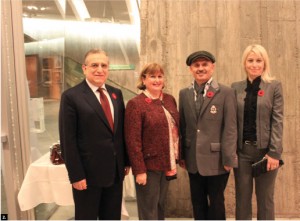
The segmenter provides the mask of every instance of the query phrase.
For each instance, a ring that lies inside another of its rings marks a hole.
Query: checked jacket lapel
[[[207,108],[209,104],[219,92],[219,86],[217,82],[213,80],[211,83],[210,87],[209,88],[206,93],[206,97],[205,95],[204,100],[202,104],[200,112],[199,117],[201,117]]]

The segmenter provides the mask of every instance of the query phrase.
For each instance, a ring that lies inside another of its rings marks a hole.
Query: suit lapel
[[[244,104],[239,107],[240,108],[239,112],[243,114],[240,116],[244,116],[244,106],[246,94],[246,91],[245,90],[247,86],[247,81],[242,81],[242,82],[238,88],[237,89],[237,99],[238,103],[242,104]],[[242,121],[240,122],[243,122],[243,119],[241,119]]]
[[[203,104],[202,104],[199,117],[202,116],[202,115],[205,111],[210,102],[211,102],[219,91],[219,86],[217,82],[213,80],[211,83],[211,84],[208,90],[207,91],[206,96],[204,98]],[[211,97],[209,96],[212,95]]]
[[[263,102],[265,102],[265,100],[266,96],[259,96],[258,94],[257,99],[257,119],[260,119],[260,110],[261,112],[260,107],[261,107]],[[261,90],[265,92],[266,90],[266,84],[262,79],[259,86],[260,90]]]
[[[109,123],[106,117],[102,107],[99,102],[99,101],[96,97],[94,93],[90,88],[84,79],[84,89],[83,91],[84,97],[86,101],[94,110],[100,118],[106,125],[109,129],[110,127]]]
[[[187,101],[190,107],[189,109],[191,110],[194,120],[195,118],[195,123],[197,120],[197,116],[195,106],[195,102],[194,87],[192,86],[190,87],[189,88],[187,92]]]

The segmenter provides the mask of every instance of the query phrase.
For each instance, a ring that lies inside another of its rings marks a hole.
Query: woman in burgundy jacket
[[[125,115],[125,137],[127,149],[132,169],[136,182],[136,190],[139,219],[144,220],[164,220],[164,202],[166,197],[168,186],[168,181],[176,178],[177,174],[176,167],[176,162],[180,157],[178,127],[179,129],[179,115],[174,97],[168,94],[162,92],[164,85],[164,72],[161,66],[155,63],[151,63],[144,66],[139,78],[138,88],[143,92],[129,101],[126,108]]]

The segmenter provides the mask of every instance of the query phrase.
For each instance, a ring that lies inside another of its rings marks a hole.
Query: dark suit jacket
[[[114,131],[111,130],[102,108],[94,93],[90,88],[85,80],[76,86],[67,90],[62,94],[59,115],[59,126],[60,140],[63,156],[71,183],[79,181],[83,179],[87,179],[87,185],[91,185],[101,187],[109,186],[113,184],[115,180],[116,171],[118,171],[118,176],[122,181],[124,177],[124,165],[127,164],[125,152],[125,145],[123,129],[124,123],[124,105],[122,92],[119,89],[106,85],[106,88],[111,98],[114,108]]]
[[[261,80],[259,87],[264,92],[262,96],[258,96],[257,99],[256,127],[257,133],[257,149],[263,149],[268,148],[269,150],[268,155],[273,158],[280,159],[283,148],[282,147],[283,125],[283,113],[284,105],[282,89],[281,83],[277,81],[272,81],[271,83],[267,83]],[[243,134],[244,112],[244,100],[246,96],[245,90],[247,86],[246,80],[243,81],[232,83],[232,88],[235,89],[238,108],[238,118],[239,148],[242,148]]]
[[[200,111],[200,115],[197,117],[195,108],[194,93],[194,87],[192,86],[181,90],[179,96],[180,129],[182,138],[182,149],[188,172],[193,173],[199,172],[203,176],[210,176],[224,174],[228,172],[224,169],[224,165],[233,167],[237,167],[237,157],[236,153],[237,143],[237,131],[236,108],[236,101],[234,95],[234,91],[230,88],[213,81],[212,82],[208,90]]]

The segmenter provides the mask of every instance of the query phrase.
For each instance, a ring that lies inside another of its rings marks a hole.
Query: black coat
[[[105,187],[114,184],[116,171],[118,171],[118,176],[122,181],[124,178],[124,167],[128,161],[125,150],[124,133],[124,110],[125,110],[122,92],[118,89],[108,85],[105,86],[111,98],[114,108],[114,131],[112,131],[106,118],[102,108],[94,93],[85,80],[76,86],[67,90],[62,94],[59,115],[59,128],[60,140],[62,151],[71,184],[86,178],[88,186],[92,186]]]

